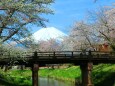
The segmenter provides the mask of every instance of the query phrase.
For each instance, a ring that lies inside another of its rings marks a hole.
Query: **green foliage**
[[[1,71],[0,71],[2,75],[1,77],[0,75],[0,78],[2,78],[8,83],[12,86],[31,86],[32,85],[31,80],[31,71],[25,70],[11,70],[9,71],[8,71],[5,73]]]
[[[92,74],[93,79],[95,86],[114,86],[115,82],[115,71],[114,73],[115,69],[115,65],[111,64],[99,64],[101,65],[94,66]],[[81,81],[80,78],[81,80],[80,68],[78,67],[73,66],[73,67],[62,69],[44,69],[40,70],[39,74],[41,75],[39,76],[45,77],[49,77],[54,78],[60,80],[75,82],[75,79],[79,81]]]
[[[115,82],[115,71],[114,73],[115,69],[115,65],[107,64],[101,64],[99,65],[94,67],[93,75],[93,79],[95,86],[114,86]]]
[[[115,86],[115,65],[109,64],[99,64],[101,65],[94,66],[94,68],[92,74],[93,79],[94,83],[95,86]],[[39,76],[44,77],[54,78],[60,80],[65,81],[72,82],[74,83],[76,79],[79,82],[81,78],[80,68],[77,66],[72,66],[72,67],[60,69],[40,69],[39,72]],[[12,84],[11,86],[15,85],[17,86],[18,83],[19,86],[23,85],[24,86],[31,86],[32,82],[31,84],[31,70],[10,70],[5,73],[2,71],[0,71],[1,75],[0,73],[0,79],[1,77],[5,80],[10,82],[6,82]]]
[[[40,76],[45,77],[49,77],[54,78],[59,80],[68,81],[74,82],[75,80],[75,78],[79,78],[80,76],[80,71],[79,67],[72,66],[72,67],[61,69],[41,69],[39,73]]]

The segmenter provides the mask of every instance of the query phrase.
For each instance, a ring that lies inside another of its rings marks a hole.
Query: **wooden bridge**
[[[44,65],[47,64],[60,64],[71,63],[77,65],[79,65],[81,70],[82,78],[82,86],[94,86],[92,80],[91,74],[93,67],[93,65],[96,65],[100,63],[110,63],[114,64],[115,62],[115,52],[106,52],[90,51],[83,52],[81,51],[58,51],[54,52],[40,52],[26,53],[20,54],[22,55],[16,54],[16,57],[12,56],[8,53],[2,53],[1,56],[2,57],[0,61],[0,65],[7,65],[5,64],[10,65],[12,63],[16,65],[24,65],[30,67],[31,67],[32,71],[32,80],[33,86],[38,86],[38,73],[39,67]]]

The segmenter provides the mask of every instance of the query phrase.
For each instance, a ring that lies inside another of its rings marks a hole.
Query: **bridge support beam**
[[[33,64],[32,69],[32,86],[38,86],[38,75],[39,65],[37,64]]]
[[[93,84],[91,74],[92,76],[93,63],[91,62],[87,62],[89,63],[84,63],[80,65],[81,72],[82,80],[82,86],[95,86]]]

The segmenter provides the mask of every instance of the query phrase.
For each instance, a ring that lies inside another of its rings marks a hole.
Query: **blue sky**
[[[106,6],[110,5],[115,2],[115,0],[99,0],[95,3],[94,4],[94,0],[55,0],[55,3],[51,4],[50,8],[54,10],[54,14],[52,15],[43,15],[44,18],[49,19],[49,21],[50,22],[46,23],[46,26],[50,27],[54,27],[66,33],[68,32],[75,21],[83,20],[87,14],[88,11],[90,11],[98,9],[99,7]],[[34,32],[40,29],[41,28],[43,27],[37,27],[35,26],[32,28],[33,32]]]

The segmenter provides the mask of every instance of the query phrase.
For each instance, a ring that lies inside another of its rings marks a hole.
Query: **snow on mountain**
[[[64,37],[68,35],[64,33],[57,29],[53,27],[49,27],[47,28],[43,28],[34,33],[33,36],[36,42],[37,41],[46,41],[50,39],[63,40],[63,36]]]

